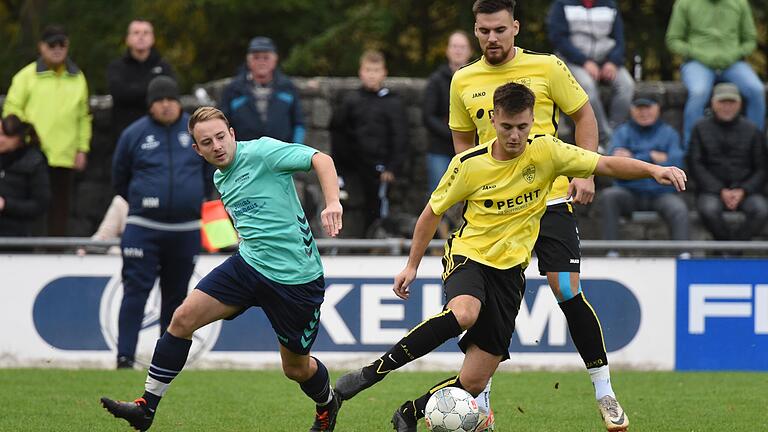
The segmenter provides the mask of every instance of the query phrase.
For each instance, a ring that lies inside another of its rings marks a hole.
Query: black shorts
[[[569,203],[562,203],[548,206],[540,222],[540,232],[534,247],[534,251],[538,259],[539,274],[544,275],[548,272],[567,272],[580,273],[580,242],[576,220]]]
[[[509,358],[509,349],[511,338],[515,328],[515,322],[525,289],[525,278],[523,269],[520,265],[505,270],[497,269],[455,254],[451,264],[444,257],[444,289],[446,297],[446,304],[452,299],[460,295],[470,295],[480,300],[482,305],[477,321],[465,334],[458,343],[464,353],[471,344],[489,353],[502,356],[502,361]]]
[[[308,354],[316,338],[319,329],[320,307],[324,299],[325,284],[322,276],[308,283],[295,285],[287,285],[272,281],[245,262],[238,252],[214,269],[199,282],[196,288],[225,304],[242,307],[241,311],[226,319],[233,319],[252,306],[261,307],[268,318],[276,334],[278,341],[292,352],[299,354]]]

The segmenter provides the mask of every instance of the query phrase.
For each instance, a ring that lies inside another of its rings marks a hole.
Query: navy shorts
[[[325,285],[323,276],[305,284],[291,285],[282,284],[269,279],[246,262],[238,252],[214,269],[199,282],[196,288],[225,304],[242,307],[241,311],[226,319],[233,319],[252,306],[261,307],[268,318],[280,343],[292,352],[299,354],[308,354],[319,330],[320,307],[324,299]]]

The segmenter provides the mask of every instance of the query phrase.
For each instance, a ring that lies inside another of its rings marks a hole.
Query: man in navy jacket
[[[689,240],[689,223],[687,206],[681,196],[673,188],[643,179],[639,180],[617,180],[614,186],[604,189],[598,198],[602,213],[603,238],[607,240],[618,240],[619,216],[629,216],[634,210],[654,210],[659,212],[668,225],[671,238],[675,240]],[[660,107],[658,101],[651,97],[638,97],[633,100],[631,110],[631,119],[617,129],[613,136],[607,155],[628,157],[666,166],[682,166],[683,153],[678,132],[660,119]]]
[[[304,143],[305,130],[298,92],[288,77],[277,70],[278,57],[274,43],[268,37],[255,37],[250,42],[246,62],[246,70],[234,78],[232,82],[224,89],[219,109],[226,115],[235,131],[238,139],[246,141],[266,136],[287,142]]]
[[[147,94],[149,113],[136,121],[124,130],[118,142],[113,161],[112,180],[115,191],[129,202],[129,213],[121,245],[123,261],[122,277],[124,290],[118,325],[117,368],[129,368],[133,366],[139,331],[141,331],[146,301],[159,275],[162,300],[159,321],[161,334],[165,331],[175,310],[186,296],[196,257],[200,249],[200,209],[206,192],[210,187],[211,170],[192,148],[192,140],[187,130],[188,115],[182,112],[177,84],[171,77],[158,76],[149,83]]]
[[[588,95],[598,123],[601,144],[609,143],[613,129],[626,120],[634,90],[634,81],[625,67],[625,47],[622,21],[620,12],[615,2],[611,0],[557,0],[552,3],[548,17],[548,36],[558,56],[564,59],[572,74]],[[600,83],[611,85],[612,95],[608,114],[601,101],[598,87]]]

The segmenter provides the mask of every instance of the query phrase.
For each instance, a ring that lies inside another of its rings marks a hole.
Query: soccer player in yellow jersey
[[[596,152],[598,140],[597,123],[586,93],[573,77],[563,61],[553,55],[533,52],[515,46],[515,38],[521,25],[514,17],[515,0],[477,0],[474,4],[475,34],[484,54],[480,59],[457,71],[452,80],[449,123],[452,132],[455,150],[459,153],[473,146],[477,136],[482,144],[496,137],[491,121],[492,113],[492,95],[495,88],[509,82],[524,84],[532,90],[536,97],[532,135],[549,134],[556,137],[561,110],[575,121],[575,145]],[[565,176],[556,179],[547,197],[547,208],[541,221],[540,233],[534,247],[538,260],[538,270],[546,278],[566,318],[572,339],[587,368],[595,390],[595,396],[608,429],[616,427],[605,415],[607,409],[619,406],[612,388],[603,335],[598,318],[582,292],[580,281],[580,243],[577,226],[571,203],[589,204],[594,196],[594,182],[590,179],[573,179],[570,183]],[[489,402],[487,397],[480,397],[477,402],[482,405]]]
[[[557,176],[563,175],[585,178],[595,174],[627,179],[652,178],[663,184],[673,184],[678,191],[685,188],[686,175],[680,168],[659,166],[629,158],[603,156],[562,142],[550,135],[530,136],[534,121],[534,95],[525,85],[510,83],[497,88],[493,97],[494,116],[491,121],[497,137],[455,156],[419,218],[414,231],[413,242],[405,269],[395,277],[393,289],[400,298],[407,299],[420,262],[444,212],[455,203],[465,202],[465,223],[447,242],[445,248],[443,282],[447,303],[443,311],[419,324],[382,356],[369,365],[340,377],[335,388],[342,399],[347,400],[383,379],[388,373],[430,352],[446,341],[466,330],[458,345],[466,353],[460,373],[436,385],[421,397],[403,404],[393,415],[392,422],[398,432],[416,431],[417,419],[423,417],[426,403],[432,393],[445,386],[459,387],[476,396],[482,392],[501,361],[509,358],[509,345],[525,287],[524,272],[539,234],[540,219],[545,212],[547,197]],[[624,419],[616,418],[616,430],[626,430]]]

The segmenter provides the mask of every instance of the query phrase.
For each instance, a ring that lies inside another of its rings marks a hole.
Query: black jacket
[[[42,152],[36,148],[26,147],[10,153],[0,154],[0,195],[5,201],[4,209],[0,211],[0,236],[26,236],[30,235],[33,222],[46,212],[49,202],[50,196],[49,177],[47,161]]]
[[[111,62],[107,69],[107,77],[109,90],[113,100],[112,114],[114,137],[117,138],[126,127],[147,113],[148,106],[146,100],[147,87],[150,81],[157,76],[164,75],[177,79],[173,69],[153,47],[149,56],[144,62],[140,62],[131,56],[129,51],[122,57]]]
[[[294,142],[303,143],[305,132],[303,117],[298,91],[290,79],[279,71],[275,70],[272,83],[272,92],[268,103],[266,123],[262,121],[256,106],[256,102],[248,72],[244,71],[233,79],[223,92],[219,108],[227,117],[236,134],[236,138],[240,141],[248,141],[266,136],[286,142]]]
[[[766,150],[762,135],[754,124],[741,117],[729,122],[722,122],[712,117],[703,119],[694,126],[691,135],[689,153],[691,173],[698,187],[700,192],[719,194],[722,188],[743,188],[747,194],[760,193],[765,184],[766,174]]]
[[[408,122],[404,106],[399,97],[386,88],[373,92],[363,88],[345,94],[340,107],[334,112],[331,124],[332,155],[340,172],[361,169],[367,170],[374,169],[378,166],[396,175],[400,173],[408,148]]]
[[[429,153],[441,154],[451,156],[455,155],[452,140],[452,135],[448,125],[450,98],[450,85],[453,73],[447,64],[443,64],[430,76],[423,97],[423,122],[429,134]]]

